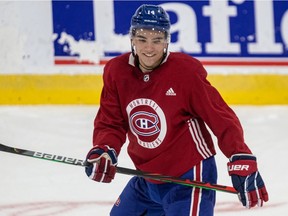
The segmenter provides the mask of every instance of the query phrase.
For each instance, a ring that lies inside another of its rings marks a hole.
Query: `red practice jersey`
[[[118,155],[128,136],[128,152],[137,169],[144,171],[173,176],[180,176],[202,160],[210,157],[215,154],[213,142],[207,127],[208,126],[217,138],[219,147],[226,157],[239,153],[252,153],[244,141],[243,130],[237,117],[230,107],[226,104],[216,89],[206,79],[207,73],[201,63],[191,56],[181,53],[175,53],[171,52],[159,67],[155,68],[152,72],[145,74],[136,66],[133,55],[129,53],[113,58],[105,65],[103,77],[104,84],[100,101],[101,105],[95,119],[94,126],[93,144],[101,146],[107,145],[115,149]]]

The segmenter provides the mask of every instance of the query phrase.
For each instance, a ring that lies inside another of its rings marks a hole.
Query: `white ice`
[[[118,173],[114,182],[107,184],[93,182],[85,175],[83,167],[73,166],[0,152],[0,216],[108,216],[110,209],[130,177]],[[288,205],[288,176],[287,171],[288,135],[288,106],[232,106],[241,121],[245,132],[245,138],[247,143],[258,158],[258,166],[270,196],[270,201],[261,208],[245,209],[238,200],[236,195],[221,192],[217,192],[217,200],[215,215],[251,216],[258,215],[265,216],[272,215],[283,216],[287,215]],[[76,158],[83,159],[90,148],[91,144],[94,117],[98,109],[98,106],[0,106],[0,143],[20,148]],[[226,170],[227,160],[218,148],[217,160],[219,175],[218,184],[232,185]],[[119,157],[119,166],[134,168],[129,158],[128,158],[125,145]]]

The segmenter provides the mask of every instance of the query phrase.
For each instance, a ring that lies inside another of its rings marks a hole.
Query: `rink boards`
[[[73,104],[99,104],[99,100],[103,83],[102,82],[102,74],[94,75],[90,74],[82,75],[20,75],[0,75],[0,104]],[[276,104],[288,104],[288,75],[282,74],[244,74],[232,74],[228,75],[220,74],[209,74],[208,79],[220,92],[228,104],[253,104],[257,105]]]

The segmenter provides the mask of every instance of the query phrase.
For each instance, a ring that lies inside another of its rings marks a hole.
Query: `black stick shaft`
[[[235,194],[237,194],[237,192],[233,187],[215,184],[212,184],[203,182],[195,181],[188,179],[184,179],[168,176],[140,171],[122,167],[117,166],[116,171],[121,174],[136,176],[169,183],[174,183],[187,186],[200,188],[225,192]],[[81,166],[85,167],[88,164],[83,160],[62,156],[51,154],[34,151],[17,148],[12,147],[4,145],[0,143],[0,151],[31,157],[41,159],[73,165]]]

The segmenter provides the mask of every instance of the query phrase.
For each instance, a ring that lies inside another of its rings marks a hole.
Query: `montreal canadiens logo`
[[[131,125],[134,131],[138,134],[144,136],[150,136],[155,134],[159,132],[160,130],[157,124],[159,123],[158,117],[156,114],[140,111],[135,113],[130,117],[131,121]]]
[[[167,131],[166,120],[165,116],[162,110],[156,102],[150,99],[142,98],[131,101],[128,105],[126,109],[129,119],[129,124],[131,132],[136,136],[138,144],[143,147],[152,149],[153,148],[157,148],[163,141],[165,137]]]

